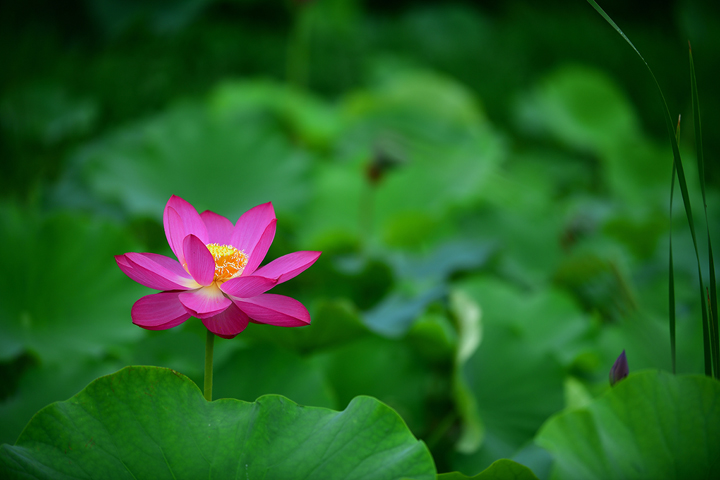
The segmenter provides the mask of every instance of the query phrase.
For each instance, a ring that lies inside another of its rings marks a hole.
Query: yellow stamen
[[[241,275],[248,262],[248,257],[245,253],[230,245],[220,245],[212,243],[207,245],[208,249],[213,256],[216,265],[215,270],[215,281],[221,283],[230,279]]]

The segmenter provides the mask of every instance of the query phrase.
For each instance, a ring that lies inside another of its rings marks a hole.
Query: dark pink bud
[[[611,369],[609,374],[609,378],[611,386],[613,386],[618,382],[623,379],[627,377],[629,373],[629,369],[625,351],[624,349],[615,362]]]

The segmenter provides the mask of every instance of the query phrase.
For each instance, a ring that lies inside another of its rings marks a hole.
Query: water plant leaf
[[[313,96],[309,92],[295,89],[289,86],[265,80],[250,80],[248,81],[229,81],[222,84],[214,90],[208,100],[210,108],[214,115],[230,120],[238,117],[247,116],[252,112],[264,112],[273,116],[293,138],[310,147],[327,148],[335,138],[342,125],[339,115],[331,105]]]
[[[658,160],[665,152],[657,145],[647,140],[642,133],[639,121],[626,94],[608,75],[600,70],[572,65],[564,65],[550,72],[526,97],[526,101],[518,103],[517,114],[519,124],[531,134],[548,136],[578,152],[597,156],[604,180],[613,193],[629,203],[638,204],[655,203],[654,199],[665,198],[666,176],[662,168],[657,168]],[[581,161],[577,156],[575,162]]]
[[[665,372],[645,371],[630,376],[585,408],[560,413],[548,420],[537,435],[536,442],[551,452],[555,459],[554,479],[650,478],[714,478],[720,476],[720,464],[717,454],[720,448],[720,382],[700,375],[675,376]]]
[[[307,177],[310,171],[311,155],[306,151],[293,145],[277,119],[258,108],[243,111],[216,113],[217,105],[186,103],[174,106],[155,116],[115,131],[84,147],[73,155],[69,172],[62,180],[55,194],[60,202],[88,206],[99,199],[109,204],[118,205],[133,218],[157,218],[172,193],[187,199],[201,211],[208,209],[232,219],[251,206],[272,200],[278,212],[293,211],[303,204],[307,195]],[[87,190],[88,198],[82,198],[79,193]]]
[[[487,467],[495,460],[512,456],[531,440],[545,420],[564,406],[563,390],[564,370],[563,365],[570,365],[581,350],[580,341],[588,327],[583,315],[567,296],[556,290],[545,290],[529,294],[503,281],[479,276],[464,281],[456,286],[479,304],[482,311],[483,339],[477,350],[462,367],[462,375],[475,400],[484,428],[484,439],[481,448],[472,454],[455,453],[451,466],[459,471],[477,471]]]
[[[129,321],[130,306],[142,293],[143,287],[126,282],[114,267],[113,255],[135,249],[138,245],[117,225],[100,219],[69,213],[59,213],[43,216],[31,211],[8,206],[0,206],[0,249],[13,254],[0,256],[0,288],[3,292],[3,299],[0,305],[0,359],[13,358],[24,350],[33,352],[43,361],[55,363],[77,355],[101,356],[107,353],[108,347],[137,340],[145,335]]]
[[[637,117],[626,97],[608,75],[599,70],[575,65],[565,65],[550,72],[517,107],[518,122],[526,130],[535,134],[546,133],[567,145],[578,150],[599,153],[615,147],[620,143],[637,136],[640,130]]]
[[[191,380],[172,370],[155,367],[127,367],[114,374],[99,378],[70,400],[53,404],[40,411],[28,425],[14,446],[3,445],[0,451],[0,472],[3,478],[84,478],[129,479],[152,478],[196,479],[233,476],[238,478],[391,479],[404,477],[420,480],[435,479],[434,461],[426,446],[411,435],[401,418],[392,409],[371,397],[358,397],[342,412],[298,405],[284,397],[275,395],[262,396],[253,404],[227,398],[206,403],[200,391]]]
[[[318,166],[315,178],[316,191],[310,203],[300,235],[310,243],[330,229],[342,229],[360,234],[364,238],[381,238],[397,247],[429,247],[436,241],[434,234],[441,226],[452,225],[446,218],[448,210],[475,202],[505,156],[505,147],[499,135],[492,130],[472,94],[458,82],[433,73],[403,70],[385,78],[369,88],[352,92],[341,101],[344,127],[339,133],[335,146],[337,161]],[[367,178],[367,166],[380,156],[395,166],[376,185],[371,186]],[[443,99],[431,104],[426,98]]]
[[[447,280],[454,274],[478,268],[488,261],[493,250],[492,245],[487,242],[454,240],[441,243],[432,250],[423,254],[410,254],[406,252],[397,251],[388,255],[389,261],[394,268],[398,282],[396,287],[380,302],[364,314],[364,323],[375,332],[381,335],[396,338],[405,334],[428,305],[447,294]]]

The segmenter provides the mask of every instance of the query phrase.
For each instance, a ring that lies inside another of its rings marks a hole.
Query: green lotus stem
[[[204,388],[204,396],[208,403],[212,401],[213,371],[213,357],[214,341],[215,335],[209,330],[207,330],[205,349],[206,349],[205,356]]]

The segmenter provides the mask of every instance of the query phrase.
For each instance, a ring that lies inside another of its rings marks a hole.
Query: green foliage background
[[[0,178],[0,442],[13,443],[35,412],[49,403],[70,398],[93,379],[131,364],[171,367],[201,384],[204,329],[196,319],[170,331],[149,333],[130,322],[131,303],[149,291],[123,276],[111,256],[135,250],[171,254],[162,231],[161,210],[172,193],[234,220],[255,204],[272,200],[278,216],[278,233],[267,259],[300,249],[323,250],[321,260],[304,274],[273,291],[300,298],[311,311],[313,326],[293,330],[253,325],[232,341],[216,341],[216,396],[252,401],[266,393],[283,394],[299,404],[342,409],[357,395],[373,395],[392,407],[430,448],[439,471],[476,474],[501,458],[512,458],[548,479],[553,457],[533,441],[548,417],[565,409],[584,407],[606,391],[609,367],[624,348],[632,371],[670,368],[667,316],[667,231],[674,229],[679,373],[703,371],[695,260],[681,205],[668,212],[671,160],[657,95],[640,61],[585,2],[413,2],[200,0],[162,1],[79,0],[61,3],[37,0],[5,2],[0,20]],[[605,2],[604,7],[640,49],[663,86],[672,114],[683,114],[682,158],[694,158],[686,39],[693,43],[705,132],[719,131],[720,94],[712,83],[720,68],[720,15],[713,1]],[[717,135],[705,134],[709,219],[719,218]],[[690,160],[686,167],[692,198],[700,198],[696,170]],[[368,172],[372,165],[393,165],[374,183]],[[710,221],[711,235],[719,238],[718,223]]]

